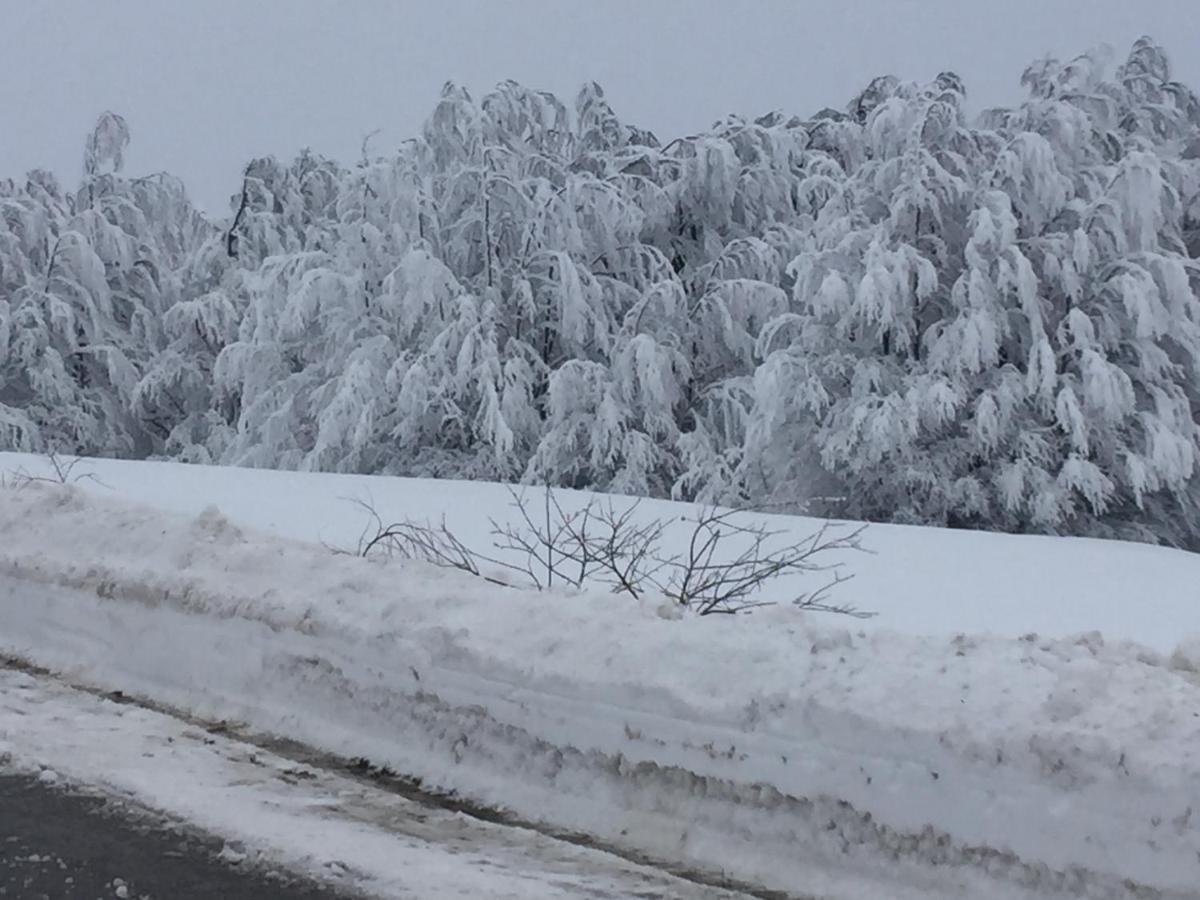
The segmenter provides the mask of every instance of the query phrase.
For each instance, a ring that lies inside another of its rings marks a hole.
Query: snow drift
[[[1200,609],[1194,586],[1200,582],[1200,556],[1143,544],[876,524],[869,528],[863,540],[870,553],[844,559],[854,579],[838,588],[836,599],[879,614],[860,626],[951,638],[960,633],[989,633],[1016,638],[1030,633],[1062,639],[1097,630],[1111,639],[1131,639],[1169,655],[1182,640],[1200,640]],[[445,521],[470,547],[490,549],[489,518],[504,522],[514,515],[506,486],[495,483],[296,472],[158,462],[85,459],[70,474],[79,488],[108,498],[113,495],[194,517],[213,504],[237,525],[308,543],[353,549],[365,525],[364,513],[350,500],[366,500],[386,518]],[[45,456],[0,452],[0,471],[56,478]],[[638,509],[643,516],[670,519],[693,512],[692,505],[643,499]],[[805,517],[769,516],[770,524],[797,539],[817,528],[820,522]],[[596,495],[584,492],[556,491],[565,508],[583,504]],[[805,580],[777,582],[781,595],[812,589],[814,585]]]

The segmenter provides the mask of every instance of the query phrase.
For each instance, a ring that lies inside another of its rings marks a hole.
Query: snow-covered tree
[[[882,75],[837,110],[726,117],[705,131],[666,142],[620,119],[597,84],[586,84],[572,103],[509,81],[480,97],[447,83],[420,132],[390,153],[374,154],[369,137],[349,167],[305,150],[289,163],[268,156],[249,161],[220,221],[205,221],[170,175],[127,176],[128,123],[106,112],[85,144],[82,184],[72,194],[43,171],[0,184],[0,445],[321,470],[509,479],[719,502],[781,504],[828,514],[1024,531],[1116,535],[1200,547],[1200,306],[1200,102],[1147,37],[1117,66],[1107,51],[1035,62],[1020,76],[1029,96],[1017,106],[968,117],[964,83],[949,71],[922,85]]]
[[[4,286],[0,311],[0,363],[4,371],[0,386],[0,402],[13,447],[142,456],[154,450],[154,439],[132,407],[140,375],[162,347],[163,318],[179,296],[175,270],[184,265],[197,240],[210,228],[191,207],[179,182],[165,174],[130,180],[121,172],[130,131],[122,117],[106,112],[97,122],[85,148],[82,185],[76,194],[65,193],[50,175],[34,171],[20,188],[9,181],[1,193],[4,238],[0,238],[0,276]]]

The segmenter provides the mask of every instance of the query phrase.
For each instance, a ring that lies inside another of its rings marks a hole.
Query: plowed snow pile
[[[72,487],[31,484],[0,489],[0,650],[86,681],[307,742],[326,751],[367,758],[471,798],[626,847],[802,896],[865,897],[1196,897],[1200,878],[1200,655],[1194,644],[1155,648],[1085,633],[1074,637],[920,636],[777,608],[738,617],[664,619],[651,603],[608,594],[517,591],[417,563],[369,562],[307,543],[242,529],[213,507],[194,517],[131,504]],[[1196,575],[1181,602],[1195,603],[1200,562],[1178,553],[1171,564]],[[1112,543],[1133,562],[1156,552]],[[1129,605],[1154,615],[1153,597],[1128,597]],[[1080,572],[1080,601],[1086,601],[1088,572]],[[944,595],[943,604],[970,603],[971,597]]]

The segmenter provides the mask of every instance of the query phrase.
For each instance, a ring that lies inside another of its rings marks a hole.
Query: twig
[[[815,532],[807,537],[772,551],[767,551],[767,543],[783,534],[761,525],[742,525],[730,520],[737,510],[718,511],[707,507],[696,517],[686,556],[666,562],[675,572],[663,589],[667,596],[703,615],[738,612],[774,603],[753,598],[765,583],[786,574],[804,574],[822,571],[835,571],[835,579],[813,593],[796,598],[792,603],[800,608],[867,616],[850,607],[833,606],[826,601],[829,591],[849,578],[837,575],[839,564],[826,564],[822,561],[829,553],[844,550],[861,550],[861,536],[866,526],[858,526],[845,533],[835,533],[833,524],[825,523]],[[748,541],[733,558],[725,561],[716,555],[725,538],[742,538]]]
[[[425,561],[440,567],[457,569],[499,586],[514,587],[510,583],[485,573],[480,568],[481,562],[521,571],[508,563],[479,554],[467,547],[448,527],[444,518],[436,525],[405,520],[385,525],[371,502],[360,499],[350,499],[368,514],[368,522],[360,536],[355,555],[365,558],[380,553]]]
[[[76,467],[83,461],[83,457],[70,457],[69,461],[65,460],[56,453],[52,452],[45,456],[53,472],[53,475],[34,475],[28,472],[22,467],[11,473],[14,487],[22,486],[32,483],[44,483],[60,485],[74,484],[84,480],[89,480],[104,487],[108,487],[92,472],[84,472],[77,474],[73,474]]]

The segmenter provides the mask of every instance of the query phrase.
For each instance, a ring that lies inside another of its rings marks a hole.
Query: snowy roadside
[[[222,856],[233,862],[290,869],[371,896],[425,900],[432,897],[559,898],[624,898],[632,896],[731,899],[735,894],[682,881],[604,853],[567,844],[527,830],[487,824],[473,818],[419,804],[382,789],[291,760],[148,709],[114,702],[15,670],[0,668],[0,771],[37,772],[44,782],[98,791],[132,801],[169,818],[227,838]]]
[[[1200,608],[1193,585],[1200,583],[1200,555],[1144,544],[877,524],[869,527],[864,542],[871,552],[844,559],[855,577],[837,589],[836,600],[879,613],[860,627],[923,636],[989,633],[1014,638],[1034,631],[1042,637],[1063,638],[1098,630],[1109,640],[1130,639],[1169,655],[1183,639],[1200,639]],[[120,498],[194,518],[214,504],[236,526],[307,543],[354,548],[367,519],[353,500],[369,501],[385,519],[444,520],[469,547],[491,550],[490,519],[510,520],[514,513],[507,486],[496,483],[386,477],[87,458],[79,460],[69,476],[82,491],[103,498]],[[55,471],[45,456],[0,452],[0,479],[22,473],[55,479]],[[639,521],[676,519],[695,512],[691,504],[645,499],[638,501]],[[820,523],[804,516],[757,516],[795,540],[811,533]],[[574,491],[556,492],[564,507],[577,508],[598,495]],[[812,589],[807,579],[781,578],[776,586],[785,594]],[[614,498],[622,509],[634,499]],[[687,541],[687,525],[675,537]]]
[[[192,519],[88,496],[79,491],[33,485],[3,494],[0,512],[0,652],[18,655],[98,686],[140,694],[205,717],[233,719],[343,755],[362,756],[488,804],[666,859],[782,890],[840,897],[1193,897],[1200,880],[1200,821],[1190,812],[1200,796],[1200,721],[1193,658],[1085,636],[1076,640],[913,637],[877,630],[862,632],[780,611],[722,623],[670,620],[611,596],[505,593],[444,571],[335,557],[319,547],[243,532],[213,510]]]

